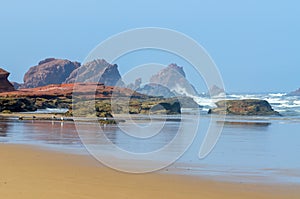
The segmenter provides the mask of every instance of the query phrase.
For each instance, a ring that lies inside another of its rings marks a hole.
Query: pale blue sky
[[[176,30],[188,35],[200,43],[208,52],[214,60],[221,71],[227,91],[251,92],[272,91],[288,91],[293,90],[300,86],[299,76],[300,72],[300,26],[299,1],[282,1],[241,0],[171,1],[154,0],[148,1],[104,1],[88,0],[84,1],[58,0],[47,1],[33,0],[21,1],[11,0],[9,1],[1,1],[0,12],[1,27],[0,32],[0,66],[11,72],[11,80],[21,82],[25,72],[39,61],[47,57],[65,58],[81,62],[96,45],[108,37],[128,29],[151,26],[168,28]],[[162,61],[164,65],[172,61],[167,59]]]

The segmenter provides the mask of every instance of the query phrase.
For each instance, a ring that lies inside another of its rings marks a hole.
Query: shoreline
[[[224,182],[211,180],[199,177],[171,174],[154,173],[146,174],[127,174],[113,170],[102,165],[90,156],[71,154],[43,149],[31,146],[8,144],[0,144],[0,150],[5,152],[0,154],[0,171],[1,175],[0,184],[0,195],[6,198],[60,198],[138,198],[201,198],[201,196],[213,199],[242,198],[249,199],[254,197],[258,199],[271,198],[299,198],[300,194],[299,186],[295,185],[271,185],[261,184]]]

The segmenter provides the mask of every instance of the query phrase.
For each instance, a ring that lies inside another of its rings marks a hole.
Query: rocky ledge
[[[38,109],[53,108],[67,108],[71,110],[68,113],[70,117],[72,114],[72,105],[77,108],[81,116],[91,116],[91,114],[95,114],[99,117],[109,117],[112,115],[111,98],[117,98],[120,106],[116,112],[122,114],[126,113],[133,114],[180,114],[181,107],[177,99],[167,98],[169,99],[148,96],[135,92],[130,89],[110,86],[105,86],[104,84],[96,83],[78,83],[76,84],[65,84],[51,85],[35,88],[21,89],[16,91],[0,93],[0,112],[21,112],[34,111]],[[73,95],[74,85],[76,88],[76,95]],[[128,107],[128,99],[130,100]],[[90,103],[94,106],[89,106]],[[181,100],[183,104],[185,101]],[[71,102],[77,102],[74,104]]]
[[[217,107],[209,110],[208,114],[220,114],[239,115],[243,115],[248,116],[257,115],[261,116],[270,115],[280,115],[278,112],[273,110],[271,106],[266,100],[252,99],[246,99],[242,100],[223,100],[219,101],[216,103]]]

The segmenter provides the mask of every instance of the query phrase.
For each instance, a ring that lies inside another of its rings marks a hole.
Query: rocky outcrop
[[[208,114],[219,114],[240,115],[244,115],[248,116],[255,115],[279,115],[279,113],[278,112],[273,110],[271,106],[266,100],[250,99],[246,99],[244,100],[223,100],[219,101],[216,103],[217,107],[209,110]]]
[[[10,73],[6,71],[5,70],[0,68],[0,92],[7,92],[15,90],[13,86],[8,80],[9,79],[7,79]]]
[[[71,83],[78,82],[93,83],[97,82],[102,83],[107,86],[115,86],[118,81],[118,86],[122,86],[125,84],[121,81],[121,77],[116,64],[113,65],[108,63],[103,59],[98,59],[90,62],[88,62],[84,64],[80,67],[72,72],[68,78],[66,79],[65,83]]]
[[[179,100],[175,99],[166,99],[151,97],[135,92],[127,88],[114,87],[96,83],[77,83],[75,84],[67,84],[51,85],[35,88],[21,89],[16,91],[0,93],[0,103],[1,111],[20,112],[33,111],[37,109],[52,108],[72,108],[72,102],[76,101],[75,106],[82,115],[83,116],[89,116],[94,113],[96,107],[96,115],[100,117],[105,117],[111,115],[111,98],[115,97],[121,102],[120,107],[117,107],[117,113],[144,114],[149,114],[151,108],[159,104],[165,108],[165,113],[161,108],[157,107],[151,112],[154,114],[179,114],[180,110],[175,102]],[[76,94],[74,95],[74,87],[76,87]],[[130,99],[129,108],[128,105],[128,99]],[[94,106],[87,106],[87,104],[91,104]],[[71,114],[72,110],[67,113]]]
[[[296,90],[287,94],[289,96],[300,96],[300,88]]]
[[[26,98],[0,98],[0,112],[6,111],[13,112],[21,112],[34,111],[37,109],[34,105],[34,100]]]
[[[196,90],[190,83],[186,78],[185,71],[184,73],[183,67],[181,67],[175,64],[170,64],[169,66],[163,69],[156,74],[151,77],[150,80],[151,83],[159,84],[170,89],[170,90],[178,95],[194,96],[198,96],[199,95]]]
[[[24,77],[24,83],[23,88],[32,88],[53,84],[60,84],[66,81],[66,80],[72,72],[80,66],[80,63],[76,62],[72,62],[68,60],[49,58],[46,59],[41,61],[40,61],[37,66],[35,66],[31,67]]]

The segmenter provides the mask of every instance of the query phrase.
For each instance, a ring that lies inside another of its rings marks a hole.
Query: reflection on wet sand
[[[7,131],[9,127],[9,125],[8,124],[4,122],[4,123],[0,121],[0,137],[6,137],[7,135]]]
[[[63,144],[68,145],[72,144],[77,143],[79,142],[79,138],[74,124],[73,122],[65,122],[53,121],[49,122],[41,121],[33,121],[29,123],[31,124],[26,124],[28,129],[29,127],[31,131],[32,132],[24,136],[24,137],[31,140],[35,140],[45,142],[51,144]]]
[[[258,127],[267,127],[272,124],[269,122],[261,122],[245,121],[217,121],[218,124],[224,124],[226,128],[226,126],[228,126],[232,127],[236,126],[237,127],[241,126],[245,128]]]

